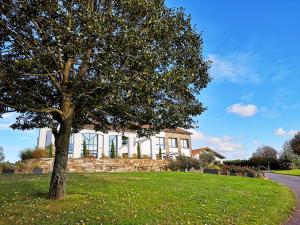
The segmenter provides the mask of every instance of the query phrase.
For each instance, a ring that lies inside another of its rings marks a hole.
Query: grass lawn
[[[300,176],[300,169],[295,169],[291,170],[276,170],[272,171],[273,173],[280,174],[289,175]]]
[[[242,177],[234,177],[195,173],[85,173],[83,174],[68,174],[68,195],[66,199],[61,201],[52,201],[45,198],[49,186],[50,175],[0,175],[0,224],[117,224],[200,224],[245,225],[258,224],[277,225],[286,219],[295,205],[294,194],[287,188],[269,180],[257,179]]]

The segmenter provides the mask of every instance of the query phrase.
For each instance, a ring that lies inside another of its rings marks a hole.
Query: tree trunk
[[[63,121],[60,126],[59,130],[57,134],[55,134],[55,156],[53,169],[49,192],[48,197],[51,199],[62,199],[65,197],[66,191],[66,176],[68,157],[68,147],[72,124],[72,119],[68,118]]]

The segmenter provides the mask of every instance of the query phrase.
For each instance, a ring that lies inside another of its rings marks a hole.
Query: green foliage
[[[48,155],[49,158],[53,158],[54,157],[54,153],[53,144],[51,143],[48,147],[47,145]]]
[[[85,125],[95,124],[96,129],[106,131],[112,123],[116,128],[133,128],[145,135],[171,127],[191,127],[194,121],[193,117],[202,113],[205,109],[195,96],[211,81],[208,73],[209,62],[204,60],[202,53],[203,44],[202,37],[193,27],[190,16],[186,15],[183,9],[169,9],[163,1],[140,0],[108,1],[53,1],[49,4],[18,0],[5,2],[1,1],[1,33],[6,34],[1,36],[0,47],[1,53],[0,70],[0,114],[11,108],[21,113],[12,128],[23,129],[49,127],[57,130],[59,124],[62,124],[63,118],[73,118],[72,125],[74,131],[79,130]],[[146,129],[143,125],[148,124],[150,120],[152,125]],[[67,103],[75,108],[65,107]],[[29,86],[35,91],[28,91]]]
[[[252,168],[246,166],[242,166],[228,165],[225,164],[221,166],[222,171],[234,173],[244,173],[242,174],[247,173],[248,175],[248,176],[252,177],[256,177],[259,173]]]
[[[159,150],[159,159],[162,159],[162,150],[160,145]]]
[[[4,151],[2,146],[0,146],[0,163],[4,161],[5,160],[5,156]]]
[[[32,158],[37,159],[43,158],[47,158],[48,156],[48,151],[46,149],[42,149],[38,148],[36,149],[34,149],[32,153]]]
[[[181,155],[182,156],[177,156],[176,159],[171,161],[169,165],[169,169],[173,171],[181,170],[181,171],[186,169],[189,170],[192,168],[196,169],[200,169],[200,161],[194,158],[189,157]]]
[[[288,142],[290,142],[290,146],[294,153],[300,155],[300,132],[299,132]]]
[[[280,154],[279,159],[281,167],[279,168],[284,169],[296,169],[300,168],[300,155],[296,154],[292,148],[291,146],[291,142],[290,141],[286,141],[284,145],[283,144],[283,149],[281,153]]]
[[[0,192],[1,220],[5,224],[16,224],[16,220],[21,224],[40,225],[83,224],[97,224],[101,223],[114,225],[121,224],[136,224],[140,225],[153,224],[188,224],[231,225],[273,225],[282,224],[289,216],[295,205],[294,195],[288,188],[269,180],[261,179],[249,179],[242,177],[224,176],[196,173],[177,173],[173,172],[153,173],[131,173],[68,173],[68,189],[71,194],[66,201],[49,201],[42,193],[46,193],[50,176],[46,174],[38,175],[29,174],[13,176],[6,176],[0,175]]]
[[[210,164],[212,164],[215,160],[215,155],[214,157],[213,153],[209,152],[204,152],[199,155],[199,159],[201,163],[202,167],[206,167]]]
[[[263,165],[261,164],[266,164],[266,165],[269,171],[271,169],[270,165],[271,163],[276,161],[277,163],[278,157],[278,153],[273,147],[269,146],[262,146],[257,148],[256,152],[253,153],[251,160],[255,162],[258,164]]]
[[[28,159],[32,159],[33,157],[33,151],[35,150],[28,148],[23,150],[20,152],[20,157],[22,161]]]
[[[115,147],[114,142],[112,142],[111,147],[111,158],[116,158],[116,151]]]
[[[138,143],[137,146],[137,158],[140,159],[142,158],[141,154],[141,150],[140,143]]]

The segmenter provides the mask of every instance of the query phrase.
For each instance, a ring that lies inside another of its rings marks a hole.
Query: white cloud
[[[300,131],[292,130],[287,131],[282,128],[278,128],[274,133],[274,135],[281,137],[289,137],[293,136],[299,132]]]
[[[208,54],[208,59],[212,61],[211,73],[213,77],[217,80],[228,80],[235,83],[257,83],[261,81],[261,78],[257,72],[254,68],[253,58],[254,60],[255,56],[250,53],[238,52],[226,56],[222,56],[215,54]]]
[[[192,140],[196,141],[203,140],[204,140],[205,137],[203,133],[194,129],[191,129],[187,131],[192,132],[192,136],[191,134],[192,138],[191,136]]]
[[[193,148],[205,147],[209,147],[221,154],[225,156],[226,156],[227,159],[235,159],[239,158],[242,159],[248,157],[248,155],[244,146],[236,141],[235,139],[229,136],[224,136],[222,137],[205,135],[205,134],[199,131],[192,129],[191,132],[193,132],[192,138]]]
[[[248,104],[246,105],[237,103],[232,105],[228,107],[227,107],[226,111],[232,113],[236,114],[242,117],[251,117],[255,115],[258,111],[258,109],[256,105]]]

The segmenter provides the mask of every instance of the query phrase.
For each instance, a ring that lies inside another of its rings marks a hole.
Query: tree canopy
[[[290,146],[294,153],[300,155],[300,132],[299,132],[289,141],[290,145]]]
[[[148,135],[166,128],[173,128],[177,127],[190,128],[194,126],[194,116],[201,114],[206,109],[196,97],[211,81],[208,72],[209,64],[202,56],[203,41],[200,34],[196,32],[191,23],[191,17],[185,14],[184,9],[171,9],[165,6],[164,0],[60,0],[42,1],[0,0],[0,115],[6,112],[16,112],[20,114],[12,126],[15,129],[28,129],[46,127],[52,128],[55,139],[55,159],[49,195],[53,198],[64,198],[65,176],[68,156],[67,152],[70,133],[78,131],[86,125],[94,125],[96,130],[105,131],[112,127],[117,130],[134,129],[141,135]]]
[[[262,146],[257,148],[256,152],[253,153],[252,158],[257,157],[264,158],[277,159],[278,155],[277,151],[272,147],[270,146]]]

